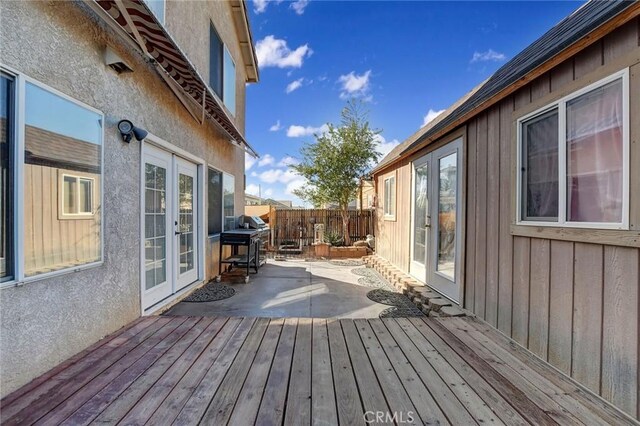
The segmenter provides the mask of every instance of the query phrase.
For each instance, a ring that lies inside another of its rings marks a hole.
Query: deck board
[[[311,371],[312,349],[312,320],[307,318],[300,318],[298,325],[289,382],[284,423],[294,425],[310,425],[311,421]]]
[[[172,390],[178,381],[186,372],[205,349],[220,333],[227,322],[228,318],[212,318],[207,327],[207,321],[200,324],[206,327],[198,337],[175,359],[170,355],[157,362],[121,394],[121,396],[113,402],[104,410],[95,417],[94,424],[116,424],[128,415],[126,423],[137,424],[148,418]]]
[[[374,419],[378,411],[397,423],[522,425],[527,424],[634,424],[631,419],[530,354],[479,320],[454,318],[343,320],[242,318],[155,317],[138,320],[63,363],[1,400],[0,420],[2,424],[228,424],[266,425],[355,424]]]

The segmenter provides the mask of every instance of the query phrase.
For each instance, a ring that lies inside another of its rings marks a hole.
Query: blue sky
[[[297,205],[303,204],[290,193],[305,182],[286,167],[297,157],[302,143],[314,140],[312,133],[320,131],[326,122],[339,122],[340,111],[349,97],[357,97],[367,101],[372,127],[383,130],[380,151],[386,152],[415,132],[439,111],[446,108],[579,6],[581,2],[564,1],[506,2],[352,1],[271,1],[259,0],[249,4],[252,30],[260,67],[260,83],[247,86],[247,139],[262,156],[258,161],[246,159],[247,192],[257,194],[260,185],[263,197],[294,200]]]

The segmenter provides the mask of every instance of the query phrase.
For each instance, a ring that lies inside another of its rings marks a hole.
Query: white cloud
[[[479,62],[489,61],[500,62],[505,60],[506,56],[502,53],[497,52],[491,49],[490,49],[485,52],[474,52],[474,53],[470,62],[472,63]]]
[[[344,99],[352,97],[366,97],[369,91],[371,70],[367,70],[364,74],[358,75],[353,71],[339,77],[338,82],[342,84],[340,98]]]
[[[259,179],[263,182],[272,184],[275,183],[280,183],[287,184],[301,177],[295,171],[291,170],[273,169],[269,169],[259,174]]]
[[[427,124],[433,120],[438,116],[446,110],[442,109],[444,110],[436,110],[430,109],[424,117],[422,127],[426,126]]]
[[[290,156],[284,156],[277,165],[279,167],[288,167],[292,165],[296,165],[300,163],[299,162],[298,160]]]
[[[296,80],[287,85],[286,89],[286,93],[288,94],[296,90],[301,87],[302,87],[304,80],[304,78],[300,78]]]
[[[248,184],[245,190],[245,193],[250,194],[256,196],[258,196],[260,192],[260,188],[259,185],[253,184]]]
[[[377,135],[376,140],[378,141],[378,145],[376,149],[381,154],[380,159],[384,158],[388,153],[400,143],[396,138],[390,141],[386,141],[386,139],[381,135]]]
[[[308,0],[297,0],[292,3],[290,7],[294,10],[296,14],[301,15],[303,14],[309,2]]]
[[[308,136],[321,133],[324,133],[328,131],[328,127],[326,124],[319,127],[304,126],[296,125],[291,125],[287,130],[287,136],[291,138]]]
[[[252,171],[250,176],[252,177],[256,177],[259,175],[254,171]]]
[[[248,170],[256,163],[257,159],[248,154],[245,153],[245,170]]]
[[[271,126],[270,125],[269,131],[274,132],[281,130],[282,128],[280,121],[281,120],[277,120],[277,122]]]
[[[253,0],[254,12],[257,14],[264,13],[269,3],[274,3],[279,4],[284,0]]]
[[[258,166],[261,167],[263,167],[269,165],[273,165],[275,161],[274,157],[269,154],[266,154],[265,156],[261,158],[258,162]]]
[[[291,195],[293,195],[294,190],[298,189],[306,185],[306,179],[301,177],[298,178],[288,183],[285,189],[285,193]]]
[[[262,13],[265,11],[268,4],[268,0],[253,0],[254,12],[257,14]]]
[[[273,194],[273,190],[270,188],[269,188],[265,190],[263,194],[264,197],[271,197]]]
[[[289,49],[285,40],[281,39],[276,39],[273,35],[269,35],[256,43],[256,54],[260,68],[272,67],[285,68],[301,68],[305,57],[311,56],[312,52],[307,43],[293,50]]]

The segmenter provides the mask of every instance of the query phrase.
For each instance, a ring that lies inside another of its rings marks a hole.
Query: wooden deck
[[[8,425],[49,424],[173,424],[188,425],[200,423],[210,425],[363,424],[366,419],[378,424],[394,422],[422,424],[435,423],[461,425],[478,424],[587,424],[634,424],[631,420],[478,321],[458,318],[342,320],[245,318],[145,317],[103,340],[3,399],[1,403],[1,422]]]

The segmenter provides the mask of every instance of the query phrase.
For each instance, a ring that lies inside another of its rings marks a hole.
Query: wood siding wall
[[[411,162],[406,161],[392,172],[377,176],[377,199],[375,220],[377,224],[376,241],[376,253],[383,257],[405,272],[409,272],[410,250],[411,203],[412,167]],[[396,174],[396,220],[385,219],[383,210],[384,194],[384,179],[392,173]]]
[[[635,20],[618,29],[568,61],[563,63],[468,123],[468,174],[466,262],[465,307],[528,349],[634,417],[639,416],[638,377],[640,252],[637,248],[540,238],[512,235],[514,182],[515,122],[518,112],[539,107],[549,99],[561,97],[572,82],[584,79],[586,85],[630,65],[630,84],[632,160],[632,190],[638,188],[637,176],[640,129],[637,118],[640,113],[639,21]],[[632,195],[632,226],[637,230],[638,195]]]
[[[63,172],[73,175],[79,175],[76,171],[29,164],[25,168],[25,274],[30,275],[38,273],[43,273],[98,261],[101,259],[100,214],[91,219],[60,219],[58,210],[59,200],[59,172]],[[94,180],[93,195],[93,200],[96,210],[100,212],[100,174],[91,175]]]
[[[632,416],[638,418],[640,414],[639,372],[639,319],[640,255],[638,233],[640,229],[640,19],[636,18],[603,38],[467,123],[466,153],[466,206],[464,307],[525,347]],[[545,232],[522,235],[512,226],[515,214],[515,120],[526,111],[532,111],[565,95],[626,67],[630,67],[631,185],[631,229],[619,241],[614,237],[597,240],[598,231],[582,231],[551,237]],[[393,171],[398,174],[398,213],[396,222],[386,222],[378,215],[378,253],[403,270],[408,271],[410,247],[411,160],[433,149],[429,147],[393,169],[377,176],[379,205],[383,178]]]

